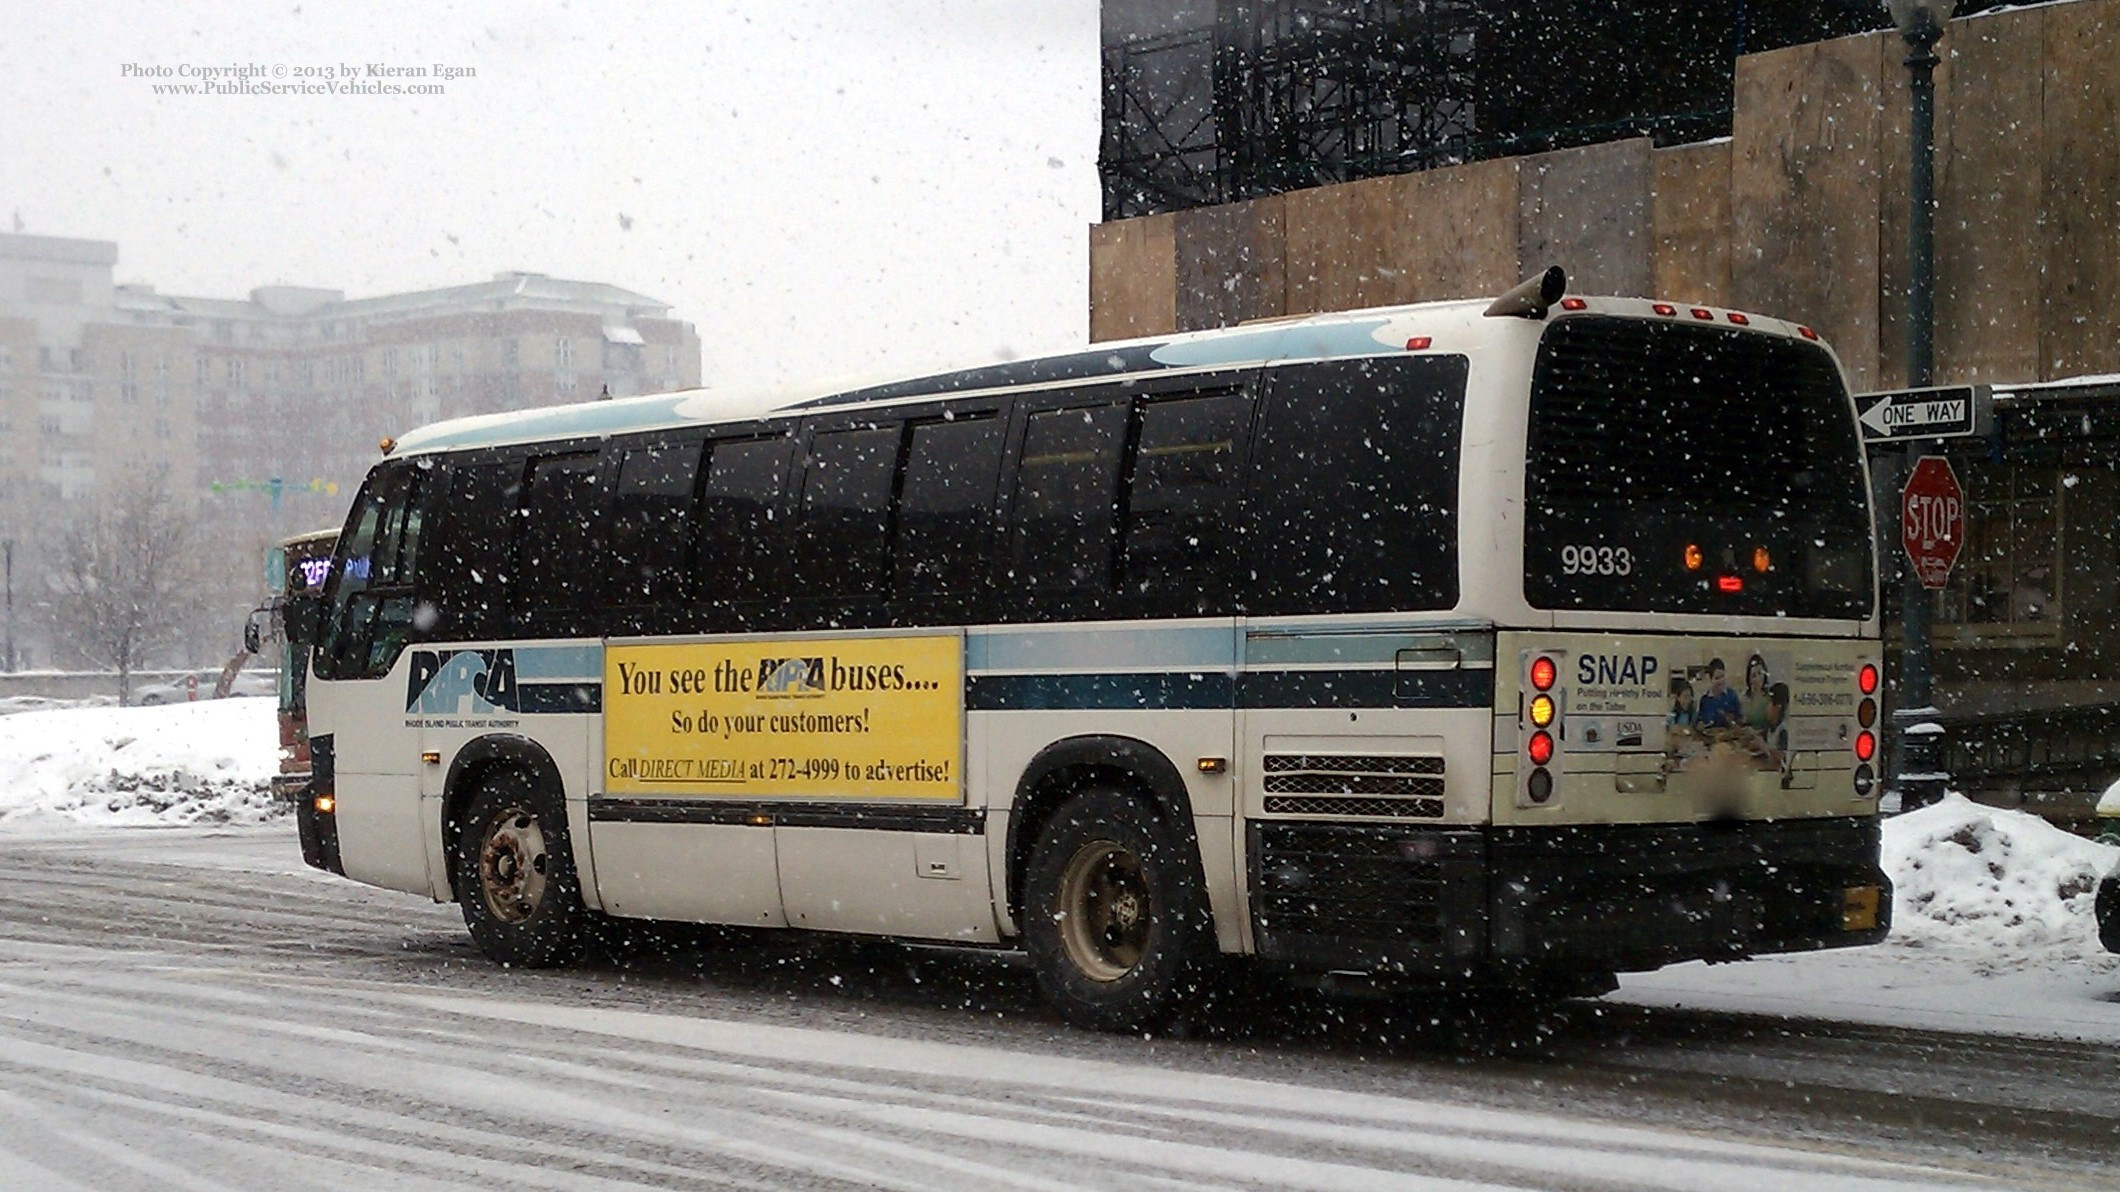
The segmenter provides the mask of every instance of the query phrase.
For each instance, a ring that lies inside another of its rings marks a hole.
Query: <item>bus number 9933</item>
[[[1563,546],[1560,553],[1563,572],[1570,575],[1608,575],[1623,576],[1630,575],[1633,570],[1632,552],[1629,548],[1570,544]]]

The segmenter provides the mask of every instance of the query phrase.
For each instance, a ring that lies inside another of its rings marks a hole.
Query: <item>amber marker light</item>
[[[335,797],[330,794],[319,794],[313,800],[314,809],[321,814],[332,814],[335,810]]]
[[[1685,569],[1689,571],[1699,571],[1704,564],[1704,556],[1698,544],[1688,543],[1683,549],[1682,559]]]
[[[1529,717],[1533,725],[1539,728],[1545,728],[1551,725],[1555,717],[1556,707],[1551,695],[1541,694],[1533,698],[1529,706]]]
[[[1772,563],[1771,553],[1765,546],[1757,546],[1752,554],[1752,566],[1755,571],[1763,574],[1771,569]]]

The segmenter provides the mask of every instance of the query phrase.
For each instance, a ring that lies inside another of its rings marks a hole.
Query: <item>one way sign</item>
[[[1985,434],[1988,421],[1990,387],[1978,385],[1875,392],[1855,395],[1865,439],[1870,444]]]

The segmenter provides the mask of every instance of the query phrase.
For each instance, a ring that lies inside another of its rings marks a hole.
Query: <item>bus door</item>
[[[379,886],[432,895],[421,802],[419,741],[401,712],[405,681],[400,664],[415,627],[414,579],[430,465],[417,461],[376,470],[357,499],[329,583],[325,626],[313,660],[319,682],[309,693],[334,729],[335,819],[347,876]]]

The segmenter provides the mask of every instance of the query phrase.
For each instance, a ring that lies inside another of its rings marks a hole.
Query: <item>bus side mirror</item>
[[[244,652],[253,656],[260,653],[262,644],[259,622],[253,617],[245,622],[243,629],[242,638]]]
[[[322,618],[323,604],[321,595],[306,592],[289,596],[283,605],[282,616],[287,638],[290,643],[297,646],[309,646],[315,643]]]

